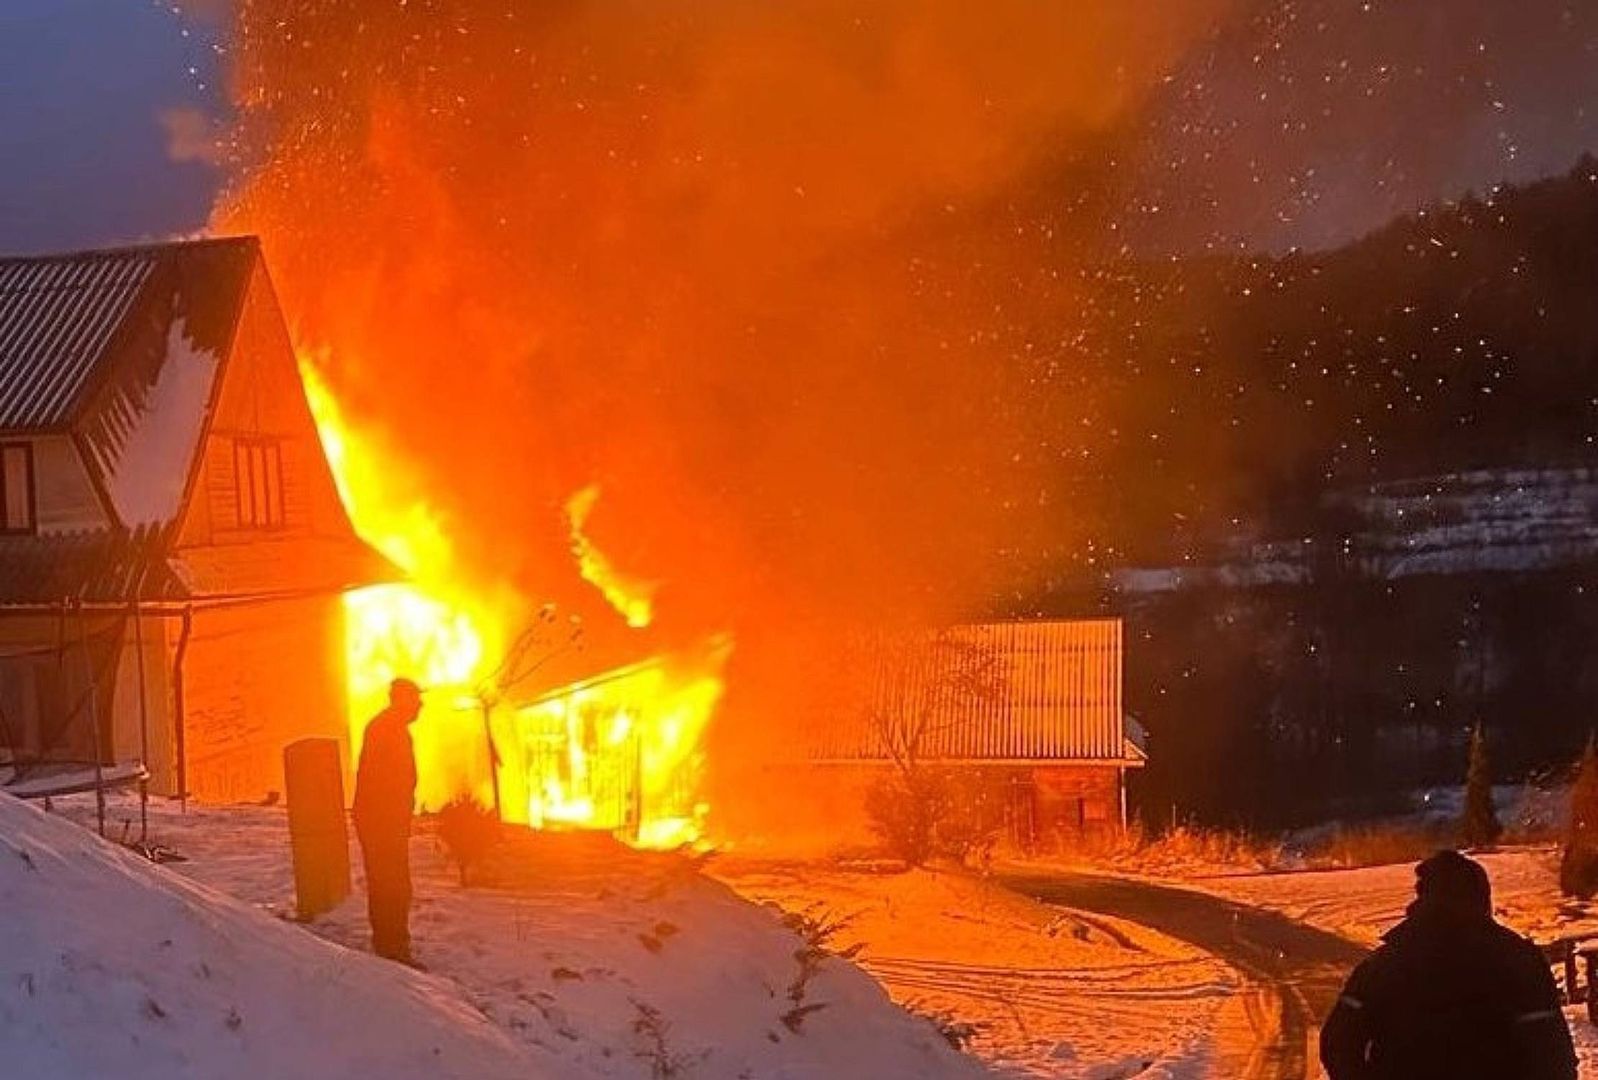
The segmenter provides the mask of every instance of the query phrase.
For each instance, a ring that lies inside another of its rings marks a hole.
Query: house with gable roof
[[[57,255],[0,258],[0,780],[22,794],[62,789],[61,776],[144,777],[151,791],[213,801],[257,800],[283,790],[281,748],[306,735],[348,739],[342,596],[346,591],[398,578],[395,569],[357,537],[344,511],[306,399],[293,350],[256,238],[236,237]]]

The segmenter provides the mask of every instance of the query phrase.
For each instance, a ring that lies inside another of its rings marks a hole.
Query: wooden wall
[[[57,681],[56,700],[79,703],[82,707],[71,719],[71,744],[60,747],[60,752],[88,759],[93,753],[95,716],[90,712],[84,690],[91,676],[101,682],[98,703],[102,759],[108,763],[140,761],[142,748],[139,672],[133,620],[119,615],[100,615],[62,620],[55,615],[8,615],[0,618],[0,663],[9,669],[0,673],[0,705],[16,739],[32,744],[39,727],[39,679],[48,678]],[[152,790],[176,793],[164,634],[160,620],[147,616],[144,621],[144,719],[147,723],[149,755],[146,760],[155,781]],[[81,642],[85,628],[92,642],[107,642],[108,650],[95,646],[92,664],[86,663]]]
[[[258,265],[250,281],[233,350],[227,361],[212,423],[205,441],[197,480],[178,545],[245,544],[308,536],[345,536],[350,530],[307,403],[291,345],[267,275]],[[282,528],[270,530],[240,528],[234,452],[236,440],[263,437],[278,440],[282,455],[284,516]]]
[[[1032,769],[1031,776],[1036,817],[1035,832],[1037,842],[1043,846],[1058,846],[1085,832],[1112,830],[1120,827],[1120,788],[1118,770],[1113,766],[1084,764],[1080,765],[1051,765]]]
[[[311,735],[339,739],[348,771],[348,720],[343,658],[344,643],[342,602],[337,596],[272,601],[197,612],[183,665],[186,760],[189,793],[197,800],[211,802],[255,802],[283,789],[282,750],[288,743]],[[168,623],[168,640],[175,649],[177,625]]]

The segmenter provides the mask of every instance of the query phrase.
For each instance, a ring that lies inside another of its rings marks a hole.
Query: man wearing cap
[[[408,923],[411,889],[408,850],[417,776],[410,727],[421,710],[421,691],[414,681],[398,677],[390,686],[388,707],[371,720],[366,727],[357,771],[353,813],[365,868],[373,948],[378,955],[412,964]]]
[[[1489,880],[1482,865],[1454,851],[1441,851],[1417,865],[1416,895],[1403,921],[1385,935],[1381,946],[1353,972],[1321,1032],[1321,1057],[1331,1080],[1442,1080],[1575,1080],[1577,1069],[1571,1039],[1548,963],[1538,947],[1493,920]]]

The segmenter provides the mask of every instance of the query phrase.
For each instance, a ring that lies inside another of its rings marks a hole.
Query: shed
[[[1118,618],[1012,621],[960,625],[902,649],[862,648],[871,669],[865,703],[835,711],[828,722],[819,724],[809,750],[813,766],[831,769],[887,768],[910,746],[919,763],[973,772],[993,780],[1005,793],[1012,832],[1024,843],[1048,842],[1072,834],[1126,825],[1125,773],[1147,763],[1146,746],[1123,708],[1123,624]],[[987,686],[975,694],[951,688],[951,664],[984,668]]]
[[[357,538],[343,509],[305,397],[296,359],[256,238],[234,237],[55,255],[0,258],[0,761],[19,788],[48,791],[52,774],[74,769],[121,774],[147,769],[151,790],[215,801],[257,800],[282,789],[281,748],[310,734],[348,740],[342,592],[397,577],[390,565]]]

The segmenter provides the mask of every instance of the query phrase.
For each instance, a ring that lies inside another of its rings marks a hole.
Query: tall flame
[[[405,497],[395,456],[384,453],[380,436],[351,422],[313,361],[301,360],[301,379],[342,499],[358,533],[408,575],[408,583],[365,588],[346,594],[348,692],[352,745],[358,753],[365,722],[383,706],[389,681],[404,674],[433,691],[415,730],[419,803],[434,810],[461,796],[498,809],[504,820],[544,828],[587,828],[613,831],[639,846],[670,847],[700,839],[706,808],[698,797],[705,729],[722,693],[721,673],[731,647],[726,638],[716,638],[691,651],[648,660],[524,702],[505,700],[506,688],[493,684],[512,637],[506,631],[509,602],[490,603],[463,586],[445,527],[421,500]],[[574,494],[565,506],[578,570],[633,628],[650,624],[656,583],[622,574],[583,531],[600,491],[592,484]]]
[[[565,507],[569,526],[572,549],[583,578],[598,589],[624,619],[628,626],[636,629],[647,627],[653,620],[653,599],[659,584],[622,573],[593,543],[584,530],[602,489],[596,484],[590,484],[572,495]]]

